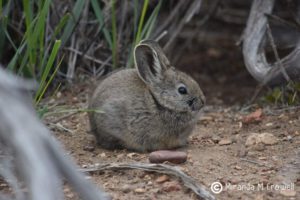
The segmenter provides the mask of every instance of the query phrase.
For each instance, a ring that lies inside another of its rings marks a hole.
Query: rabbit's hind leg
[[[106,149],[112,150],[117,149],[122,149],[124,148],[119,139],[115,138],[114,136],[110,135],[107,133],[103,132],[103,130],[98,130],[98,133],[101,132],[101,135],[98,134],[96,135],[95,136],[97,140],[98,145]]]

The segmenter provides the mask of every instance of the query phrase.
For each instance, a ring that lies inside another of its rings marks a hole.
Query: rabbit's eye
[[[178,88],[178,92],[181,94],[187,94],[187,90],[185,86],[181,86]]]

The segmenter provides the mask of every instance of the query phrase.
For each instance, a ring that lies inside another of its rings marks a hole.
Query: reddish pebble
[[[182,189],[181,185],[176,181],[172,181],[170,182],[165,182],[163,185],[162,190],[166,192],[178,191]]]
[[[151,153],[150,153],[149,157],[149,161],[152,163],[162,163],[167,161],[172,163],[177,164],[184,163],[187,159],[187,154],[184,152],[178,151],[160,150],[159,151],[155,151]]]

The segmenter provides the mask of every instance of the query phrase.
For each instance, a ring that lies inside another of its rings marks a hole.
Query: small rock
[[[126,184],[122,186],[120,190],[125,193],[129,193],[132,189],[132,187],[130,185]]]
[[[117,157],[119,159],[120,159],[124,158],[124,154],[120,153],[122,154],[118,154]]]
[[[276,137],[273,134],[269,133],[263,133],[259,134],[257,133],[253,133],[248,136],[248,137],[245,144],[247,147],[252,146],[253,146],[257,145],[261,143],[267,145],[273,145],[278,143],[278,141]]]
[[[86,144],[83,148],[84,151],[88,151],[91,152],[95,150],[95,145],[89,144],[87,146]]]
[[[176,181],[172,181],[170,182],[165,182],[163,185],[162,190],[166,192],[178,191],[182,189],[181,185]]]
[[[294,190],[290,190],[286,189],[288,190],[282,190],[281,189],[280,194],[287,197],[295,197],[296,195],[296,191]]]
[[[260,122],[262,119],[262,109],[260,108],[258,109],[254,112],[250,113],[250,114],[245,116],[242,118],[242,122],[245,124],[248,124],[256,122]]]
[[[259,160],[267,160],[267,157],[258,157]]]
[[[217,143],[222,139],[218,136],[213,136],[211,139],[214,143]]]
[[[146,192],[147,191],[143,188],[137,188],[133,191],[138,194],[142,194]]]
[[[264,125],[268,127],[273,126],[273,123],[268,123]]]
[[[163,183],[169,180],[169,176],[165,175],[163,175],[159,177],[155,180],[156,182],[157,183]]]
[[[72,199],[74,198],[74,194],[72,193],[68,193],[70,194],[66,194],[66,197]]]
[[[242,168],[243,167],[237,166],[235,166],[234,169],[241,170]]]
[[[254,200],[264,200],[265,198],[264,199],[264,194],[257,194],[259,195],[255,196]]]
[[[200,119],[200,121],[211,121],[214,119],[212,117],[208,116],[201,116]]]
[[[263,133],[261,134],[260,135],[260,141],[265,144],[268,145],[273,145],[278,143],[278,140],[277,139],[273,134],[269,133]]]
[[[230,139],[222,139],[217,143],[222,146],[223,145],[228,145],[232,143],[232,140]]]
[[[100,154],[101,159],[102,158],[105,158],[106,156],[106,154],[104,152]]]
[[[133,158],[137,156],[139,154],[135,153],[128,153],[127,156],[129,158]]]
[[[258,138],[259,138],[259,134],[255,133],[251,133],[248,137],[245,144],[247,147],[250,146],[256,145],[259,141]]]
[[[184,152],[178,151],[160,150],[159,151],[155,151],[150,153],[149,157],[149,161],[152,163],[162,163],[166,161],[177,164],[184,163],[187,159],[187,154]]]

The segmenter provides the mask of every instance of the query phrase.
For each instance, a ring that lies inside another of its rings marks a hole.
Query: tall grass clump
[[[152,34],[155,28],[156,23],[163,1],[151,1],[147,0],[143,1],[134,0],[126,1],[118,1],[114,0],[106,1],[93,0],[87,1],[78,0],[72,1],[50,0],[0,0],[0,63],[8,69],[21,76],[34,79],[38,84],[38,88],[34,95],[35,104],[39,104],[57,74],[61,77],[72,81],[76,73],[77,66],[83,66],[84,71],[91,72],[95,75],[103,74],[104,71],[115,69],[119,67],[132,67],[132,51],[135,45],[144,39],[152,38]]]
[[[61,45],[61,40],[57,38],[58,37],[69,18],[69,14],[67,14],[54,26],[54,30],[50,33],[49,27],[49,23],[51,0],[40,1],[28,0],[23,0],[21,5],[16,1],[9,0],[7,1],[1,1],[0,10],[0,46],[1,63],[6,65],[8,69],[22,76],[35,79],[39,85],[34,97],[36,103],[39,103],[58,69],[59,63],[57,58]]]

